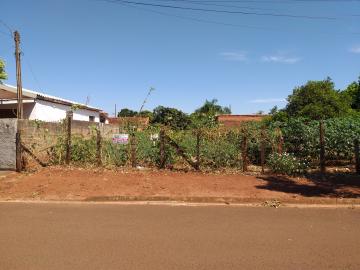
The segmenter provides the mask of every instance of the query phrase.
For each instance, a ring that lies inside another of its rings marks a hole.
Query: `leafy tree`
[[[194,112],[197,114],[218,115],[223,114],[231,114],[231,110],[229,107],[218,105],[218,101],[217,99],[213,99],[210,101],[206,100],[204,104]]]
[[[3,60],[1,58],[0,61],[0,83],[2,83],[2,80],[6,80],[7,79],[7,75],[5,71],[5,64]]]
[[[303,117],[316,120],[325,119],[344,116],[351,112],[351,108],[346,100],[342,98],[340,92],[334,89],[334,84],[329,77],[322,81],[308,81],[305,85],[295,88],[292,95],[289,95],[288,99],[288,103],[285,110],[289,117]]]
[[[151,122],[153,118],[153,113],[151,111],[145,110],[143,112],[142,110],[139,114],[138,112],[138,116],[144,117],[148,117],[150,120]]]
[[[132,117],[137,115],[138,114],[137,112],[127,108],[123,108],[119,113],[118,111],[118,117]]]
[[[162,124],[171,127],[171,128],[180,130],[185,129],[189,126],[190,122],[188,115],[187,115],[183,112],[177,109],[167,107],[159,106],[154,109],[152,123],[158,124]]]
[[[360,75],[358,81],[359,82],[352,82],[342,93],[343,98],[347,100],[350,105],[352,109],[359,111],[360,111]]]
[[[278,106],[274,106],[271,110],[270,108],[269,114],[271,115],[274,115],[275,114],[279,111]]]

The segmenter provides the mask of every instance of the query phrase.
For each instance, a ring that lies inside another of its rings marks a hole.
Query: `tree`
[[[198,114],[216,115],[227,114],[231,114],[231,109],[228,107],[224,106],[224,107],[217,104],[218,102],[218,100],[217,99],[213,99],[210,101],[206,100],[204,104],[193,113]]]
[[[3,60],[1,58],[0,61],[0,83],[2,83],[2,80],[6,80],[7,79],[7,75],[5,71],[5,64]]]
[[[334,88],[334,84],[330,78],[328,78],[322,81],[308,81],[305,85],[295,88],[292,94],[288,96],[288,103],[284,111],[288,114],[289,117],[303,117],[315,120],[325,119],[343,116],[351,112],[351,108],[346,100],[342,98],[341,93]]]
[[[140,112],[139,111],[138,116],[144,117],[148,117],[150,120],[151,122],[153,118],[153,113],[151,111],[145,110]]]
[[[269,114],[272,115],[276,114],[279,110],[277,105],[275,105],[271,110],[270,108]]]
[[[123,108],[118,114],[117,116],[120,117],[133,117],[137,115],[138,114],[137,112],[127,108]]]
[[[174,108],[165,107],[161,106],[159,106],[154,109],[153,114],[153,118],[152,123],[158,124],[162,124],[171,127],[171,128],[180,130],[185,129],[189,126],[190,122],[188,115],[187,115],[183,112]]]
[[[359,82],[353,82],[341,93],[344,99],[346,99],[352,109],[359,111],[360,111],[360,75],[358,81]]]

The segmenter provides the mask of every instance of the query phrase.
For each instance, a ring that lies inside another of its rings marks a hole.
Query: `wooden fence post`
[[[319,129],[320,137],[320,171],[323,176],[326,172],[325,161],[326,161],[325,156],[325,131],[324,122],[322,121],[320,121]]]
[[[137,165],[136,154],[136,136],[134,131],[132,131],[130,137],[130,153],[131,165],[134,169]]]
[[[166,161],[165,150],[165,130],[162,128],[161,128],[159,136],[160,144],[160,159],[159,168],[164,170]]]
[[[261,131],[261,135],[260,152],[261,169],[261,172],[264,173],[265,169],[264,171],[265,161],[265,128],[263,127]]]
[[[201,162],[200,158],[200,154],[201,150],[200,152],[201,142],[201,132],[202,131],[198,130],[196,132],[196,168],[194,169],[199,170],[200,170],[200,162]]]
[[[101,153],[102,147],[102,140],[101,133],[99,127],[97,127],[96,132],[97,136],[96,139],[97,149],[96,147],[97,153],[96,151],[97,164],[98,166],[102,166],[102,157]]]
[[[284,142],[281,129],[279,128],[277,128],[278,142],[277,148],[277,152],[279,155],[283,154],[283,146]]]
[[[21,172],[22,170],[22,153],[21,138],[21,134],[19,129],[16,133],[16,170],[17,172]]]
[[[242,154],[243,172],[247,172],[248,168],[248,164],[247,163],[248,159],[247,155],[248,147],[247,135],[246,132],[242,131],[244,132],[243,135],[241,147]]]
[[[67,111],[66,114],[66,157],[65,161],[68,166],[70,164],[71,156],[71,134],[73,112],[71,111]]]
[[[360,174],[360,151],[359,140],[357,139],[355,139],[354,146],[355,155],[356,169],[356,173],[359,174]]]

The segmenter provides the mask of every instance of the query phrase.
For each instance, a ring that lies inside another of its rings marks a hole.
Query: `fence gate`
[[[17,119],[0,119],[0,170],[16,170],[16,143],[17,123]]]

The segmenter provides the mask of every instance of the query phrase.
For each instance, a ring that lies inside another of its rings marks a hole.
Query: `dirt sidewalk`
[[[259,175],[227,174],[163,171],[113,170],[49,167],[33,173],[25,173],[19,174],[13,173],[0,177],[0,200],[68,200],[72,201],[95,200],[179,200],[199,202],[223,201],[228,202],[262,202],[275,199],[282,202],[305,203],[360,203],[360,184],[359,177],[354,175],[347,175],[339,176],[329,175],[326,180],[317,180],[317,178],[292,178],[283,176],[267,175],[263,176]]]

